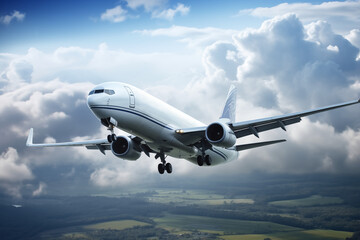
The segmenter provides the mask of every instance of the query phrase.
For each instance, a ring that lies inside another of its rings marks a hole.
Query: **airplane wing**
[[[77,146],[84,146],[88,149],[96,149],[100,150],[103,154],[105,154],[105,150],[110,150],[110,144],[107,139],[100,139],[83,141],[75,142],[52,143],[46,143],[34,144],[33,141],[33,128],[31,128],[27,139],[26,146],[31,147],[56,147]]]
[[[358,100],[342,103],[328,106],[311,110],[289,114],[281,115],[273,117],[253,120],[241,122],[229,123],[229,127],[234,131],[236,137],[239,138],[249,135],[254,135],[257,137],[259,137],[258,133],[261,132],[277,128],[281,128],[286,132],[286,126],[292,124],[297,123],[301,121],[301,117],[303,117],[322,112],[351,105],[360,103],[360,99]],[[175,132],[180,135],[181,135],[185,142],[190,138],[194,139],[198,141],[204,137],[207,126],[192,128],[182,129],[177,129]]]
[[[237,138],[238,138],[253,134],[257,137],[259,132],[261,132],[277,128],[281,128],[286,132],[286,125],[297,123],[301,121],[301,117],[303,117],[322,112],[351,105],[360,103],[360,99],[358,100],[352,101],[315,109],[306,111],[289,114],[282,115],[273,117],[254,120],[234,123],[229,125],[234,132]]]

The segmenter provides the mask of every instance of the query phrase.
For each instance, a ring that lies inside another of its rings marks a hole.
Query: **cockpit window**
[[[94,93],[96,94],[105,92],[104,91],[104,89],[97,89],[97,91],[96,89]]]
[[[110,89],[105,89],[105,93],[109,95],[111,95],[115,94],[115,91]]]
[[[109,95],[111,95],[115,94],[115,91],[111,89],[95,89],[97,90],[93,90],[89,92],[89,95],[101,93],[105,93],[104,92]]]

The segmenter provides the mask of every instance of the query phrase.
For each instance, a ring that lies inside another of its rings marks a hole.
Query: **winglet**
[[[33,144],[33,129],[32,127],[29,131],[29,134],[27,139],[26,146],[32,146]]]
[[[231,85],[227,96],[226,102],[224,107],[223,112],[220,118],[224,118],[228,119],[232,122],[235,122],[236,101],[237,90],[235,86],[233,85]]]

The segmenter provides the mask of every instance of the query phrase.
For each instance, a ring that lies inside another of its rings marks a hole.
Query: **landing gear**
[[[158,166],[158,171],[160,174],[164,174],[164,173],[166,169],[166,172],[170,174],[171,172],[172,174],[172,167],[171,163],[166,163],[165,159],[165,155],[163,151],[160,151],[160,153],[157,153],[155,157],[155,159],[159,158],[160,156],[161,162]]]
[[[211,162],[211,157],[208,155],[203,155],[205,156],[199,155],[197,158],[197,162],[199,166],[203,166],[204,164],[204,163],[209,166],[211,165],[212,161]]]
[[[204,162],[204,160],[203,156],[199,155],[197,158],[197,162],[199,166],[203,166]]]
[[[206,165],[210,166],[212,162],[211,157],[208,155],[205,156],[205,161]]]
[[[165,170],[164,165],[165,164],[159,163],[158,167],[158,171],[160,174],[164,174]]]
[[[108,129],[111,133],[111,134],[107,136],[107,139],[109,143],[116,141],[117,138],[115,133],[114,132],[114,125],[110,123],[109,122],[107,130]]]
[[[116,141],[117,138],[115,134],[113,133],[107,136],[108,143],[109,142],[110,143]]]

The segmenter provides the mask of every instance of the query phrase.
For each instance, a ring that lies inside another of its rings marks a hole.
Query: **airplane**
[[[155,159],[160,158],[161,163],[157,164],[159,174],[169,173],[173,171],[171,163],[166,162],[166,157],[185,159],[200,166],[206,165],[211,166],[229,162],[238,158],[238,152],[249,149],[285,142],[285,139],[236,145],[236,139],[254,134],[259,139],[259,133],[273,129],[280,128],[286,132],[286,126],[300,122],[302,117],[359,103],[360,99],[306,111],[247,121],[235,122],[237,88],[233,85],[230,87],[222,113],[219,119],[207,125],[199,121],[142,90],[129,84],[118,82],[107,82],[97,86],[89,92],[87,99],[87,105],[93,113],[110,132],[107,138],[77,142],[47,143],[33,144],[33,128],[30,129],[26,144],[29,147],[55,147],[84,146],[88,149],[95,149],[104,154],[109,149],[115,156],[125,160],[135,161],[140,158],[142,152],[146,155],[155,154]],[[130,134],[126,136],[117,136],[114,132],[114,128],[121,129]]]

